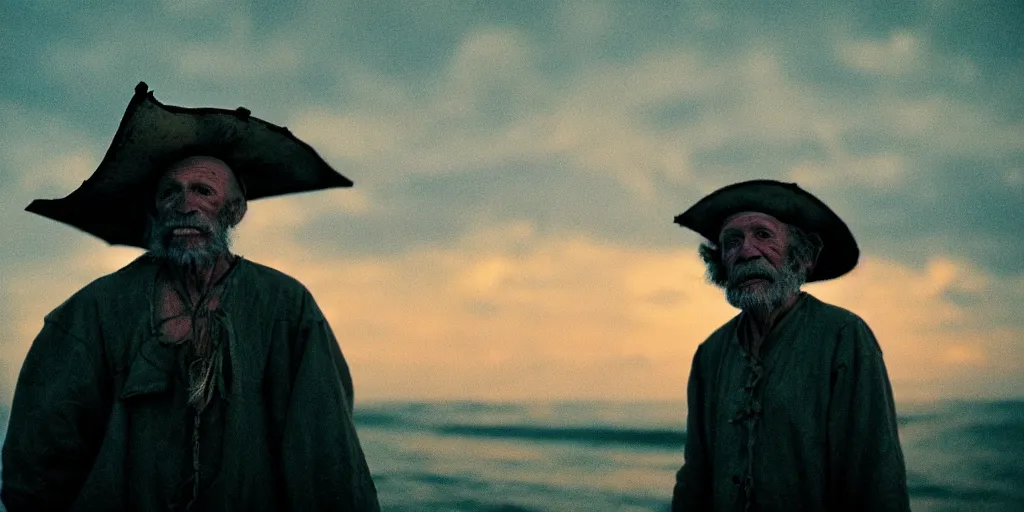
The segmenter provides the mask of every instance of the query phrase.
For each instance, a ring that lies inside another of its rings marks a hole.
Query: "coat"
[[[158,343],[153,321],[154,287],[158,264],[145,255],[120,270],[90,283],[46,316],[42,330],[32,344],[18,378],[3,453],[3,485],[0,496],[10,512],[32,511],[183,510],[191,492],[193,411],[187,405],[187,391],[178,371],[178,347]],[[200,497],[191,510],[246,511],[379,510],[376,492],[353,422],[353,388],[349,369],[329,325],[308,290],[292,277],[242,258],[229,274],[220,307],[221,319],[228,332],[228,392],[204,420],[200,438]]]
[[[759,358],[748,353],[740,342],[738,332],[744,313],[722,326],[697,348],[688,383],[688,413],[684,463],[677,474],[672,512],[719,511],[739,512],[750,502],[749,510],[798,512],[909,511],[905,464],[898,434],[894,400],[881,349],[868,325],[858,315],[802,293],[790,310],[767,332]]]

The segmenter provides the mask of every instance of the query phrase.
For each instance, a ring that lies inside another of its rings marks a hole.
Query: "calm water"
[[[422,404],[399,403],[359,404],[357,420],[364,449],[373,471],[384,511],[521,511],[667,511],[674,475],[682,459],[684,405],[680,403],[611,404],[607,403],[496,404],[459,402]],[[902,441],[906,457],[912,504],[914,511],[1024,511],[1024,401],[952,402],[900,406]],[[0,409],[0,438],[6,423],[6,411]]]

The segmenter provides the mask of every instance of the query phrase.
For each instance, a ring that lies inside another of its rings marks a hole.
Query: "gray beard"
[[[735,267],[726,287],[726,298],[729,304],[741,310],[749,312],[769,313],[779,308],[791,297],[799,293],[800,289],[806,278],[794,260],[788,259],[779,270],[773,269],[765,260],[760,260]],[[754,275],[771,279],[768,285],[755,288],[742,288],[737,285],[744,279]]]
[[[157,219],[150,216],[149,223],[150,228],[147,233],[147,245],[150,255],[159,261],[181,270],[193,270],[204,269],[212,267],[220,256],[228,254],[231,246],[231,227],[221,219],[211,225],[195,218],[180,217],[176,219]],[[173,241],[172,230],[178,227],[192,227],[205,231],[208,235],[206,242],[198,247],[188,247],[180,246]]]

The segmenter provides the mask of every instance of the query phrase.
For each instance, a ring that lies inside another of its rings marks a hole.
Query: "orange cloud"
[[[703,268],[693,247],[659,250],[626,247],[577,236],[540,236],[527,221],[483,228],[441,247],[422,247],[395,255],[329,258],[311,252],[290,238],[288,227],[304,220],[288,213],[288,199],[254,205],[254,225],[242,225],[237,244],[240,254],[291,274],[307,285],[328,317],[352,366],[360,398],[605,399],[683,399],[689,366],[695,347],[735,313],[717,289],[703,282]],[[1018,382],[1024,359],[1012,344],[1024,334],[1020,326],[1002,321],[999,311],[1024,288],[1024,283],[1000,283],[982,270],[948,258],[936,258],[921,270],[868,255],[851,275],[836,281],[808,286],[809,293],[862,315],[879,337],[898,399],[919,399],[968,393],[998,394],[1001,388]],[[139,254],[134,248],[106,248],[96,241],[66,265],[25,264],[8,285],[17,324],[11,326],[16,339],[2,346],[0,361],[17,369],[46,312],[94,278],[119,268]],[[955,293],[971,298],[967,302],[955,300]]]
[[[649,399],[683,398],[689,362],[698,343],[735,313],[718,290],[703,282],[703,269],[691,247],[659,251],[623,247],[578,237],[538,237],[527,222],[480,230],[444,248],[425,247],[394,256],[327,259],[309,253],[274,230],[244,231],[239,238],[240,252],[291,274],[309,286],[328,317],[353,368],[362,398],[572,398]],[[881,342],[898,396],[925,398],[946,393],[963,378],[955,369],[985,370],[997,376],[1024,366],[1009,344],[1023,333],[1012,326],[984,324],[987,303],[968,308],[944,298],[947,291],[985,292],[993,281],[981,271],[951,260],[937,259],[920,271],[888,261],[866,257],[859,268],[847,278],[808,287],[815,296],[855,311],[869,322]],[[73,268],[27,268],[10,284],[16,310],[18,342],[4,346],[3,360],[18,366],[45,313],[93,277],[115,270],[139,254],[137,250],[89,247]],[[289,222],[289,216],[265,214],[267,218]]]
[[[527,222],[479,230],[442,248],[426,247],[393,256],[323,260],[281,240],[273,242],[276,257],[266,262],[290,272],[310,287],[330,319],[368,396],[465,396],[494,399],[535,397],[618,398],[680,398],[693,350],[708,334],[734,314],[717,289],[703,282],[703,269],[692,247],[660,251],[624,247],[580,237],[540,237]],[[964,378],[975,388],[994,390],[1024,363],[1009,347],[1011,336],[1022,334],[1019,327],[991,322],[993,279],[984,272],[961,262],[937,257],[922,270],[868,256],[853,274],[837,281],[808,286],[810,293],[860,314],[870,323],[881,343],[899,397],[927,398],[953,392]],[[989,370],[991,379],[949,371],[951,367]],[[948,293],[972,294],[979,302],[969,306],[957,304]]]

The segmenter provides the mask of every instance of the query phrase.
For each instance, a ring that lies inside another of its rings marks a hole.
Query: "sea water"
[[[607,403],[603,402],[510,403],[451,402],[435,403],[391,403],[357,403],[356,420],[361,441],[375,481],[383,510],[407,512],[478,512],[667,511],[677,468],[682,464],[686,405],[680,402]],[[925,404],[899,404],[901,441],[906,459],[912,510],[919,511],[1024,512],[1024,400],[991,402],[937,402]],[[0,440],[6,428],[7,410],[0,406]]]
[[[369,404],[359,407],[357,422],[365,453],[373,471],[383,509],[408,512],[475,511],[589,511],[668,511],[674,477],[683,459],[685,404],[680,402],[610,403],[589,402],[516,404],[457,402],[410,404]],[[908,484],[913,511],[1024,512],[1024,401],[946,402],[898,405],[901,442],[908,470]]]

